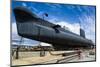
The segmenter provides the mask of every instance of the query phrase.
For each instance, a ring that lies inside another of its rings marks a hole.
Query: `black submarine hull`
[[[28,38],[30,39],[39,41],[49,43],[53,45],[55,50],[66,50],[70,48],[81,48],[79,47],[86,48],[91,48],[93,45],[92,41],[82,37],[81,36],[76,34],[64,29],[59,26],[49,22],[41,18],[40,18],[33,13],[28,9],[24,7],[16,7],[15,9],[14,7],[14,11],[17,27],[18,35],[23,37]]]

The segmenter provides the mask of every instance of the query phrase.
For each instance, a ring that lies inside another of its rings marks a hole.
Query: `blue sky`
[[[26,7],[38,16],[42,18],[43,18],[43,14],[46,13],[48,14],[48,17],[44,17],[44,19],[51,22],[52,23],[56,24],[60,24],[62,27],[65,26],[71,31],[77,34],[79,34],[79,31],[80,27],[79,23],[81,23],[81,28],[85,30],[86,36],[86,38],[91,39],[95,44],[95,18],[96,20],[95,15],[96,10],[94,9],[97,7],[93,6],[78,5],[64,4],[58,4],[52,3],[54,4],[48,3],[32,2],[12,2],[12,9],[13,9],[18,6],[22,6]],[[20,39],[20,38],[17,34],[16,25],[15,21],[16,23],[13,12],[12,13],[12,39]],[[35,41],[24,39],[26,43],[27,42],[31,41],[30,42],[30,43],[34,43],[35,44],[39,42]]]

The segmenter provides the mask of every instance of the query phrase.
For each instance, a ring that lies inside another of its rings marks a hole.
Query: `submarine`
[[[53,45],[51,46],[53,46],[55,50],[66,50],[70,48],[89,48],[93,47],[94,43],[93,45],[93,42],[85,37],[85,33],[83,29],[80,29],[80,35],[74,33],[68,30],[66,30],[59,25],[55,24],[52,23],[48,21],[43,19],[44,18],[41,18],[34,13],[32,11],[25,7],[15,7],[13,10],[14,13],[17,26],[17,31],[19,32],[17,32],[19,36],[30,39],[43,42],[48,43]],[[48,16],[47,13],[46,16]]]

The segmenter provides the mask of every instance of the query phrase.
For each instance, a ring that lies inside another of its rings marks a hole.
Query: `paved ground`
[[[79,58],[79,56],[77,56],[77,53],[76,56],[72,57],[71,56],[73,56],[73,55],[71,55],[66,57],[66,56],[64,57],[61,56],[61,55],[58,55],[58,56],[53,56],[49,54],[49,52],[46,52],[46,56],[43,57],[39,57],[39,52],[37,52],[37,55],[36,55],[32,57],[31,53],[28,54],[28,53],[24,53],[25,56],[27,54],[28,56],[25,57],[21,57],[21,55],[20,55],[20,59],[17,60],[16,59],[12,59],[12,64],[14,66],[14,65],[29,65],[29,64],[67,63],[67,62],[77,62],[77,61],[94,61],[95,60],[95,55],[89,55],[89,51],[85,51],[81,53],[81,57]],[[73,52],[73,51],[56,51],[52,53],[60,53],[60,52]],[[32,54],[36,54],[36,53],[32,53]],[[21,53],[21,54],[23,54]],[[23,56],[23,55],[22,55]],[[71,58],[70,57],[71,57]]]

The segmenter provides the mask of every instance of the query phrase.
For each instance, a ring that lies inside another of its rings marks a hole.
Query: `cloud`
[[[17,34],[17,27],[15,22],[13,22],[12,25],[12,32],[13,34]]]
[[[22,5],[26,7],[28,5],[26,3],[22,3]]]
[[[95,29],[95,16],[91,15],[92,16],[89,16],[85,14],[81,17],[79,17],[79,19],[81,23],[81,27],[85,30],[86,36],[89,40],[90,38],[95,44],[95,32],[96,34]]]
[[[43,46],[52,46],[52,45],[47,43],[41,42],[40,41],[40,45]]]
[[[32,4],[27,8],[31,9],[31,11],[36,12],[37,14],[38,10],[39,9],[35,8]]]
[[[66,8],[72,10],[76,8],[76,6],[72,5],[68,6],[66,6]]]
[[[77,6],[78,11],[83,12],[82,8],[79,6]]]
[[[77,34],[80,34],[80,27],[79,23],[73,23],[73,24],[66,22],[63,21],[55,23],[61,25],[62,29],[64,26],[68,28],[69,30],[70,31]]]
[[[14,39],[19,40],[20,36],[18,36],[17,31],[17,27],[15,22],[13,22],[12,25],[12,41]]]
[[[46,5],[52,8],[60,8],[63,7],[59,4],[52,4],[46,3]]]
[[[54,24],[58,24],[61,25],[62,28],[64,28],[64,27],[68,30],[72,32],[80,35],[80,27],[79,23],[72,23],[65,21],[61,21],[59,20],[55,17],[51,18],[50,17],[49,21]]]

